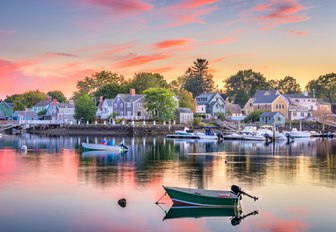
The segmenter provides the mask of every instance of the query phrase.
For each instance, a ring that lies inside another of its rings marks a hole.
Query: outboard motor
[[[236,185],[232,185],[231,187],[231,191],[237,195],[238,197],[241,193],[241,195],[245,195],[253,199],[254,199],[254,201],[258,200],[258,197],[254,196],[252,196],[244,192],[240,187]]]

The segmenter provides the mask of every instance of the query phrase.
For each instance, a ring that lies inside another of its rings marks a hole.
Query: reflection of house
[[[210,116],[215,116],[221,113],[225,114],[226,110],[226,106],[225,101],[220,94],[216,93],[205,93],[207,94],[202,94],[196,97],[196,113],[204,113],[204,109],[205,109],[205,113],[209,115]]]
[[[42,112],[40,111],[47,110],[49,106],[49,105],[52,101],[51,97],[47,97],[49,98],[45,101],[41,101],[35,104],[32,108],[33,111],[37,113]]]
[[[21,121],[22,120],[38,120],[38,116],[36,112],[34,111],[15,111],[13,114],[13,120]]]
[[[274,125],[273,124],[277,127],[283,127],[285,124],[285,117],[282,113],[278,112],[264,112],[260,115],[259,120],[259,122],[262,124]]]
[[[0,103],[0,120],[5,120],[10,119],[12,118],[13,110],[13,105],[12,103],[8,103],[4,101],[1,100]]]
[[[130,94],[118,94],[114,100],[112,101],[113,107],[113,108],[112,112],[117,114],[119,118],[134,119],[145,119],[147,115],[147,113],[145,107],[145,102],[144,95],[140,94],[135,94],[135,89],[130,89]]]
[[[45,119],[59,122],[60,123],[68,123],[73,122],[75,121],[74,116],[75,112],[75,108],[73,100],[69,100],[69,103],[58,103],[56,99],[53,99],[53,100],[50,104],[47,110],[47,112],[45,116]]]
[[[177,108],[176,111],[176,118],[179,123],[188,124],[193,123],[194,118],[192,110],[189,108]]]
[[[103,100],[101,95],[100,99],[99,106],[98,104],[96,115],[98,119],[106,119],[112,114],[113,110],[113,100],[115,99],[105,99]]]
[[[280,94],[278,90],[257,90],[253,98],[250,98],[244,107],[244,111],[246,112],[251,110],[252,109],[251,105],[253,105],[253,111],[251,112],[258,110],[276,112],[281,112],[287,119],[288,115],[288,108],[289,104],[287,99],[282,95]]]

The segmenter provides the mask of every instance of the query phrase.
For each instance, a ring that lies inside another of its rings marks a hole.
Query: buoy
[[[118,204],[123,208],[125,207],[127,203],[125,198],[121,198],[123,199],[118,200]]]

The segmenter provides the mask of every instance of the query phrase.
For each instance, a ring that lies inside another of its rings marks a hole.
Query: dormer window
[[[265,96],[270,95],[270,94],[267,90],[264,94]]]

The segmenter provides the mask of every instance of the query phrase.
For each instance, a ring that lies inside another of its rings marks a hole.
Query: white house
[[[113,112],[113,100],[115,99],[105,99],[103,100],[101,96],[99,106],[98,105],[96,115],[98,119],[107,119]]]

